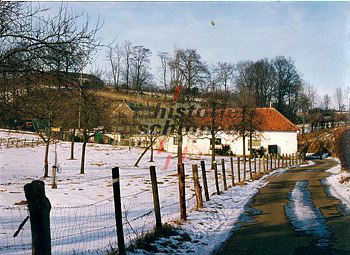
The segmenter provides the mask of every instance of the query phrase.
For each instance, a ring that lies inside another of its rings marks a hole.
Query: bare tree
[[[182,108],[189,108],[194,107],[193,100],[194,102],[194,98],[198,93],[200,88],[203,88],[208,76],[208,70],[206,64],[201,60],[201,56],[193,49],[180,50],[176,50],[174,59],[172,65],[174,69],[175,79],[174,83],[179,87],[181,83],[181,88],[176,103]],[[175,118],[175,124],[177,128],[177,138],[178,142],[177,155],[179,165],[182,161],[183,131],[185,124],[190,122],[189,118],[181,114]]]
[[[217,64],[212,67],[214,73],[217,78],[217,83],[221,86],[222,86],[225,92],[229,91],[230,85],[232,83],[234,76],[234,65],[230,63],[224,62],[218,62]]]
[[[165,91],[168,91],[170,87],[169,85],[170,81],[168,81],[168,78],[170,70],[169,64],[170,60],[170,57],[168,52],[158,52],[158,57],[160,58],[161,64],[160,71],[161,69],[161,77],[162,85]]]
[[[107,54],[106,58],[108,59],[110,66],[111,70],[111,74],[113,79],[115,90],[118,91],[119,89],[121,74],[122,50],[122,49],[117,42],[114,46],[110,45],[109,45],[107,50]]]
[[[330,108],[331,103],[331,99],[329,95],[327,94],[325,94],[323,98],[322,106],[324,110],[328,111]]]
[[[135,90],[140,93],[142,90],[143,85],[147,83],[151,76],[149,72],[149,66],[151,54],[150,50],[142,46],[134,46],[132,49],[132,58],[131,65],[132,63],[131,73],[131,77],[133,84]]]
[[[289,58],[285,58],[284,56],[279,56],[272,60],[276,75],[275,90],[275,97],[277,109],[288,118],[292,120],[295,120],[298,108],[297,106],[298,98],[301,88],[301,79],[298,73],[293,60]]]
[[[125,41],[123,45],[123,53],[124,65],[124,69],[123,76],[125,85],[127,90],[129,90],[130,86],[130,73],[132,57],[132,43],[129,41]]]
[[[343,111],[345,107],[344,104],[344,96],[343,89],[341,87],[337,87],[334,95],[334,102],[338,111]]]

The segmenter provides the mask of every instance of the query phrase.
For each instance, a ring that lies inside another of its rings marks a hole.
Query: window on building
[[[261,140],[252,140],[252,148],[257,149],[255,148],[260,148],[261,146]],[[248,150],[250,150],[250,141],[248,138]]]
[[[178,138],[176,137],[174,137],[173,143],[174,145],[178,145]]]

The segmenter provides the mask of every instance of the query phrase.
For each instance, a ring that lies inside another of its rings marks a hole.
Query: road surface
[[[261,189],[246,208],[247,214],[250,214],[251,222],[246,223],[242,223],[239,229],[233,232],[230,238],[225,243],[215,254],[226,255],[256,255],[260,254],[269,255],[286,255],[290,254],[297,255],[328,254],[326,255],[346,254],[350,254],[350,217],[344,210],[340,210],[341,201],[328,195],[326,191],[327,187],[322,185],[321,180],[330,175],[326,170],[336,165],[336,161],[325,159],[323,160],[315,160],[315,165],[292,169],[279,176],[272,179],[268,185]],[[296,229],[291,223],[290,219],[286,214],[285,207],[290,200],[290,195],[297,182],[308,181],[307,188],[311,197],[313,206],[321,211],[325,226],[329,231],[330,235],[327,236],[328,242],[325,246],[319,246],[318,241],[319,237]]]

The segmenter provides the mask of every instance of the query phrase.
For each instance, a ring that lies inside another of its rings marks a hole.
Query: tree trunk
[[[212,107],[212,111],[211,118],[212,116],[211,131],[211,169],[214,169],[215,153],[215,121],[215,105],[214,103]]]
[[[178,146],[177,150],[178,164],[181,164],[182,162],[182,144],[183,142],[182,129],[181,124],[179,128],[180,129],[182,130],[179,130],[178,131]]]
[[[74,160],[74,146],[75,132],[75,128],[74,128],[72,133],[71,146],[71,154],[70,159],[73,160]]]
[[[151,139],[151,143],[150,148],[151,149],[150,162],[154,162],[153,157],[153,151],[154,153],[153,144],[153,139]]]
[[[142,158],[151,146],[148,146],[143,152],[140,156],[136,162],[134,166],[136,166],[137,168],[138,164]]]
[[[244,176],[244,180],[246,180],[246,152],[245,137],[247,135],[243,134],[242,136],[243,142],[243,168],[244,174],[243,172]]]
[[[46,147],[45,148],[45,153],[44,166],[45,170],[44,173],[44,177],[48,177],[49,166],[48,165],[48,158],[49,148],[50,140],[48,137],[48,139],[45,143]]]
[[[251,130],[249,133],[250,141],[249,142],[250,156],[252,156],[252,138],[253,134]]]
[[[83,137],[82,153],[81,160],[81,165],[80,174],[84,174],[85,172],[84,173],[85,163],[85,154],[86,150],[87,138],[86,130],[84,130]]]

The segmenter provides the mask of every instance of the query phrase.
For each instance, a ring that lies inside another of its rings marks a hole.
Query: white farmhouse
[[[277,148],[278,153],[283,154],[291,154],[297,152],[297,137],[298,127],[290,121],[274,108],[257,108],[254,119],[257,120],[256,131],[253,137],[252,141],[253,148],[257,149],[264,147],[267,151],[269,146]],[[210,132],[197,132],[194,134],[188,134],[183,137],[183,148],[186,148],[186,153],[191,154],[197,154],[208,155],[211,153],[210,138]],[[230,132],[219,131],[216,135],[216,147],[220,147],[224,145],[229,145],[232,152],[237,155],[243,155],[243,139],[232,128]],[[168,152],[177,153],[177,136],[167,136],[165,140],[163,149]],[[246,138],[246,153],[249,153],[249,135]],[[232,120],[224,119],[223,123],[232,123]],[[210,127],[210,121],[208,118],[207,123]],[[226,114],[224,118],[228,118]]]

